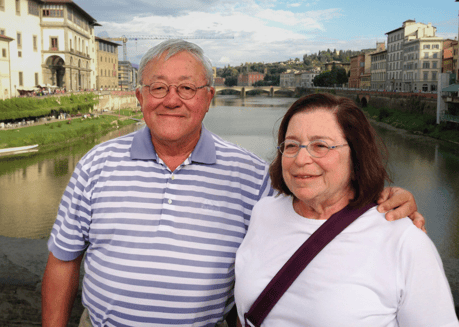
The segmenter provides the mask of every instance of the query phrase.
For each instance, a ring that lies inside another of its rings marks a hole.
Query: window
[[[433,53],[433,58],[437,58],[437,54],[439,53]]]
[[[437,78],[437,73],[436,72],[432,72],[432,80],[436,80]]]
[[[5,30],[4,29],[0,29],[0,35],[5,35]],[[1,1],[2,0],[0,0],[0,1]]]
[[[430,45],[428,44],[424,44],[423,47],[423,49],[430,49]]]
[[[39,74],[37,73],[35,73],[35,85],[38,85],[39,83]]]
[[[36,51],[37,51],[37,37],[35,34],[33,37],[33,50]]]
[[[22,48],[22,44],[21,33],[18,32],[17,35],[17,46],[18,48]]]
[[[19,15],[20,15],[20,0],[16,0],[15,3],[16,14]]]
[[[29,0],[28,3],[28,13],[31,15],[39,16],[39,6],[37,2]]]
[[[0,0],[0,9],[1,11],[5,11],[5,0]]]
[[[19,86],[23,86],[23,72],[19,72]]]
[[[439,49],[439,44],[434,44],[433,46],[432,44],[432,49]]]
[[[427,52],[425,53],[424,54],[424,58],[429,58],[429,53]]]
[[[435,61],[433,62],[432,63],[432,68],[437,68],[437,62]]]
[[[21,58],[22,58],[22,51],[18,51],[18,57]]]
[[[428,80],[428,73],[426,72],[424,72],[424,77],[423,75],[424,79],[424,80]]]
[[[56,37],[51,37],[50,41],[51,45],[51,49],[50,50],[56,51],[60,50],[58,48],[58,38]]]
[[[430,68],[430,62],[423,62],[423,67],[421,68],[428,69]]]
[[[42,16],[45,17],[63,17],[63,6],[61,5],[46,5],[42,6],[43,10],[42,11]]]
[[[5,58],[7,57],[7,53],[5,48],[2,48],[2,57]]]

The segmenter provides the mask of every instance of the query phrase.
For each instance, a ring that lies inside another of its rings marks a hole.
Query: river
[[[391,128],[387,129],[376,125],[375,127],[387,146],[390,154],[389,167],[394,184],[409,190],[414,194],[420,211],[426,218],[426,227],[442,258],[456,298],[456,303],[459,303],[459,281],[451,275],[459,276],[459,146],[418,136],[414,136]],[[0,235],[9,237],[37,239],[47,238],[55,218],[60,198],[79,159],[92,147],[99,142],[131,132],[140,126],[132,125],[120,131],[115,131],[98,140],[88,140],[70,148],[51,153],[35,155],[27,158],[0,159]],[[274,140],[279,121],[286,109],[296,99],[290,98],[248,97],[244,99],[234,96],[218,96],[214,101],[204,121],[205,127],[226,139],[248,149],[268,161],[273,158],[275,146]]]

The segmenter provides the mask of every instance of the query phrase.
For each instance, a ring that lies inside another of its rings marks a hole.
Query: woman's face
[[[301,148],[297,156],[293,158],[282,156],[282,169],[284,181],[292,193],[300,200],[309,205],[331,205],[345,197],[352,198],[351,175],[352,162],[349,145],[330,150],[323,158],[313,158],[306,149]],[[314,111],[298,113],[291,118],[286,133],[286,140],[296,140],[304,146],[315,140],[323,140],[330,146],[346,144],[346,140],[334,114],[328,111],[318,109]]]

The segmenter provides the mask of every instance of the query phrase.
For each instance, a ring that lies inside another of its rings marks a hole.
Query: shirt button
[[[168,201],[169,204],[172,204],[172,200],[170,198]]]
[[[175,175],[172,175],[171,178],[173,181],[175,179]]]

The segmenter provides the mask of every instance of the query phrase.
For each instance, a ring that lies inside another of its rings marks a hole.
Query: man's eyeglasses
[[[184,83],[177,85],[168,85],[164,83],[160,82],[156,82],[149,85],[141,85],[141,87],[145,87],[145,86],[149,88],[149,93],[155,98],[164,98],[168,94],[170,87],[175,86],[179,96],[183,99],[187,100],[193,98],[196,94],[198,90],[203,88],[209,86],[208,84],[198,87],[193,84],[189,83]]]
[[[324,157],[330,150],[334,149],[348,145],[349,144],[345,144],[330,146],[324,141],[320,140],[315,140],[306,145],[301,145],[301,143],[295,140],[286,140],[280,144],[277,148],[282,154],[283,156],[287,157],[292,158],[297,156],[301,148],[305,148],[309,153],[312,157],[319,158]]]

